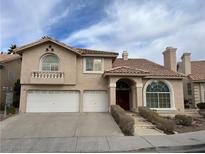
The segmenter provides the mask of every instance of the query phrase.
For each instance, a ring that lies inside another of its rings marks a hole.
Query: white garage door
[[[79,112],[79,92],[77,91],[28,91],[27,98],[27,112]]]
[[[83,108],[84,112],[108,112],[108,96],[106,91],[86,91],[84,92],[83,101],[83,105],[84,103]]]

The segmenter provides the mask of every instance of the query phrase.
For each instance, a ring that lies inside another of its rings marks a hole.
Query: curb
[[[160,152],[164,153],[167,152],[165,153],[169,152],[167,153],[171,152],[170,153],[176,152],[174,153],[178,152],[176,153],[185,152],[205,152],[205,144],[198,144],[196,145],[192,145],[176,146],[168,146],[164,147],[166,146],[153,147],[147,148],[143,148],[135,150],[127,151],[122,151],[125,152],[147,152],[145,153],[150,152]]]

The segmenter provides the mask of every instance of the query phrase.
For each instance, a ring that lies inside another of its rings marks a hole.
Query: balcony
[[[64,84],[64,72],[45,72],[39,71],[35,71],[31,73],[31,78],[30,83],[33,84]]]

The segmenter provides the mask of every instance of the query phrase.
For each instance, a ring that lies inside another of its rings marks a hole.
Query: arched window
[[[147,86],[146,91],[146,103],[147,107],[152,108],[171,108],[170,97],[170,91],[168,87],[164,82],[156,80],[157,81],[153,81]]]
[[[57,56],[53,54],[50,54],[43,56],[41,60],[41,67],[42,71],[58,71],[59,67],[59,60]]]

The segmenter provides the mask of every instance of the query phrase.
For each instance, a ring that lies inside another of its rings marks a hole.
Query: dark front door
[[[117,90],[116,93],[116,104],[123,108],[125,110],[130,110],[129,101],[129,90]]]

